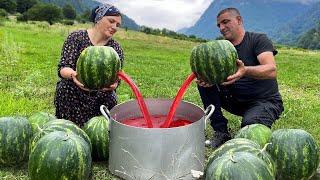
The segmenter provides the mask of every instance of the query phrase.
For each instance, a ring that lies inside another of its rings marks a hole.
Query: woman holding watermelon
[[[198,80],[198,89],[205,108],[211,104],[215,106],[216,110],[211,118],[211,125],[216,132],[212,140],[206,144],[214,147],[218,147],[231,138],[227,126],[228,121],[223,115],[221,109],[222,108],[235,115],[242,116],[242,120],[241,127],[251,124],[259,123],[267,126],[271,128],[272,124],[277,120],[284,109],[282,99],[278,89],[276,77],[276,65],[274,57],[277,53],[272,44],[265,34],[244,31],[243,20],[238,10],[234,8],[228,8],[219,12],[217,16],[217,25],[222,35],[233,44],[237,51],[239,59],[237,61],[237,72],[227,78],[226,82],[219,85],[212,85]]]
[[[90,46],[108,46],[113,48],[119,56],[122,65],[123,64],[124,58],[123,50],[118,42],[113,39],[112,37],[117,31],[121,24],[121,13],[115,6],[108,4],[102,4],[92,10],[91,19],[95,26],[86,30],[81,30],[70,33],[63,45],[60,62],[58,66],[58,74],[60,78],[57,84],[54,102],[56,109],[56,117],[71,120],[81,127],[91,118],[95,116],[101,115],[99,108],[101,104],[106,105],[110,109],[117,104],[116,89],[118,86],[118,81],[110,86],[94,92],[87,90],[77,79],[76,65],[78,58],[83,50]]]

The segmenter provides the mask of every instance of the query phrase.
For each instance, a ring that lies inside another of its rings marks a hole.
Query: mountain
[[[320,23],[318,24],[317,24],[315,28],[313,28],[307,32],[302,35],[299,39],[297,44],[299,48],[300,47],[308,49],[320,49]]]
[[[140,30],[140,26],[133,20],[124,14],[122,14],[122,23],[121,27],[126,28],[137,31]]]
[[[278,29],[277,30],[272,36],[275,41],[280,43],[283,44],[296,44],[300,37],[304,34],[309,30],[317,26],[320,22],[320,2],[313,4],[311,8],[310,8],[304,13],[296,17],[291,21]]]
[[[39,0],[42,2],[47,3],[54,4],[60,7],[62,7],[66,5],[66,4],[70,4],[74,7],[78,14],[81,14],[88,10],[90,10],[97,6],[101,4],[100,2],[93,0]],[[122,25],[120,26],[130,29],[135,30],[139,30],[140,28],[140,26],[133,20],[127,16],[123,14],[122,17]]]
[[[87,10],[91,10],[92,8],[97,6],[102,3],[92,0],[39,0],[42,2],[47,3],[54,4],[60,7],[62,7],[66,5],[66,4],[70,4],[74,7],[78,14],[79,13],[83,13]]]
[[[244,25],[247,31],[251,31],[262,32],[267,34],[273,37],[279,27],[283,26],[285,23],[289,22],[299,15],[303,15],[306,11],[308,9],[312,7],[312,3],[305,3],[294,1],[266,0],[214,0],[202,15],[195,25],[189,28],[183,30],[178,32],[183,32],[188,35],[192,34],[202,38],[209,39],[213,39],[221,35],[220,34],[219,30],[216,26],[216,16],[220,10],[229,7],[233,7],[238,8],[244,20]]]

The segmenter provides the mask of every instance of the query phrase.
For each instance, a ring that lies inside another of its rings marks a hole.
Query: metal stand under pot
[[[175,116],[183,119],[187,119],[194,122],[185,126],[170,128],[140,128],[126,125],[121,123],[121,121],[137,117],[142,117],[138,104],[136,100],[125,102],[114,107],[110,112],[103,106],[100,108],[102,113],[109,121],[109,134],[110,138],[109,149],[109,169],[111,173],[125,179],[139,179],[143,180],[154,179],[160,180],[187,179],[194,179],[190,170],[204,171],[205,131],[205,126],[206,122],[214,111],[214,106],[212,105],[205,111],[197,105],[184,101],[182,101],[176,111]],[[173,100],[169,99],[145,99],[150,115],[167,115]]]

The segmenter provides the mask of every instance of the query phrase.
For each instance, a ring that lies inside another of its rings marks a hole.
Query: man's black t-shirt
[[[276,79],[267,79],[263,80],[246,77],[242,77],[242,78],[235,82],[230,88],[232,95],[240,101],[253,101],[261,99],[282,99],[278,89],[278,85]],[[271,41],[267,37],[265,34],[256,33],[250,32],[246,32],[244,37],[241,43],[235,46],[238,53],[239,59],[243,61],[246,66],[255,66],[260,64],[257,58],[257,56],[263,52],[268,52],[266,51],[272,52],[276,56],[277,52],[274,48]]]

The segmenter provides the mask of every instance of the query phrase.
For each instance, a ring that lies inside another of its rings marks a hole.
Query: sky
[[[154,28],[164,28],[176,31],[182,28],[193,26],[203,13],[214,0],[99,0],[100,2],[109,3],[114,5],[120,9],[120,11],[135,21],[139,25],[143,25]],[[275,1],[292,2],[300,2],[305,3],[318,1],[320,0],[277,0]]]
[[[176,31],[182,28],[192,26],[200,17],[210,4],[213,0],[100,0],[100,2],[106,2],[115,5],[123,13],[135,21],[138,25],[143,25],[154,28],[164,28]]]

